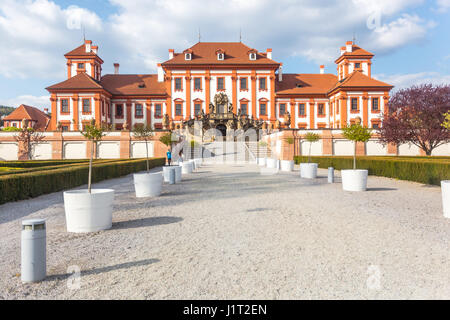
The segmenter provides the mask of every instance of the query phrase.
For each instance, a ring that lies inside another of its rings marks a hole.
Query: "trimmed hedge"
[[[410,157],[361,157],[357,157],[357,169],[367,169],[370,175],[380,176],[423,183],[425,184],[440,185],[440,181],[450,179],[450,162],[448,158],[431,158],[421,157],[417,159]],[[336,170],[349,169],[353,169],[353,157],[312,156],[311,161],[317,163],[320,168],[334,167]],[[303,162],[308,162],[308,157],[302,156],[295,156],[294,160],[296,164]]]
[[[52,166],[68,164],[80,163],[84,163],[89,162],[89,159],[80,159],[74,160],[75,159],[68,160],[70,159],[66,160],[39,160],[17,161],[0,161],[0,167],[32,168],[37,167]]]
[[[52,170],[40,171],[18,174],[12,174],[0,177],[0,204],[12,201],[16,201],[36,197],[45,194],[70,189],[88,183],[88,165],[84,166],[74,166]],[[146,170],[146,159],[138,159],[136,160],[124,160],[105,163],[94,164],[92,174],[92,183],[97,182],[126,175],[132,173]],[[165,158],[152,158],[150,161],[150,168],[163,166],[165,162]]]

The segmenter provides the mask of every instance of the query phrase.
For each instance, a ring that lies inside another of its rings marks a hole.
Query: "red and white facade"
[[[358,120],[364,125],[370,127],[378,127],[382,115],[387,109],[387,103],[392,86],[371,78],[371,60],[374,55],[349,42],[341,50],[341,55],[336,59],[337,75],[325,73],[322,65],[318,74],[282,74],[282,64],[272,59],[272,49],[260,52],[241,43],[226,43],[200,42],[180,53],[170,49],[168,60],[158,65],[158,74],[119,74],[117,63],[115,74],[101,76],[103,60],[98,56],[98,47],[88,40],[81,46],[66,54],[68,79],[46,89],[51,93],[52,111],[50,130],[55,130],[59,125],[64,130],[79,130],[93,119],[98,123],[110,124],[119,131],[126,124],[128,129],[137,124],[149,124],[156,128],[162,128],[162,118],[166,113],[176,126],[192,118],[202,110],[207,113],[215,95],[220,92],[225,92],[233,106],[233,110],[273,124],[278,120],[283,124],[285,111],[290,113],[290,128],[318,129],[323,128],[340,128]]]

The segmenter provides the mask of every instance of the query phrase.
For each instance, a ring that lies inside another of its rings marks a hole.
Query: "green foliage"
[[[368,141],[371,137],[371,130],[359,124],[353,124],[353,125],[342,128],[343,134],[343,136],[349,140],[357,142],[364,142]]]
[[[190,147],[192,148],[199,147],[200,145],[197,141],[193,140],[191,140],[190,143]]]
[[[169,147],[171,146],[172,140],[171,133],[167,133],[165,134],[161,136],[160,135],[159,141],[163,143],[165,145]]]
[[[294,138],[292,137],[288,137],[284,139],[286,143],[291,145],[294,144]]]
[[[258,145],[261,147],[267,147],[267,145],[268,145],[266,141],[262,141],[262,140],[258,142]]]
[[[448,130],[450,130],[450,111],[449,111],[444,114],[445,118],[444,123],[443,121],[442,126]]]
[[[446,180],[450,179],[450,157],[387,157],[358,157],[357,161],[358,167],[362,167],[368,170],[370,175],[380,176],[404,180],[413,181],[426,184],[439,185],[441,180]],[[353,160],[352,157],[331,157],[321,156],[319,157],[313,157],[313,161],[318,164],[319,168],[324,168],[333,167],[337,170],[346,169],[351,166]],[[294,157],[295,163],[305,162],[306,157],[301,156]]]
[[[31,172],[19,174],[12,174],[5,176],[0,176],[0,204],[12,201],[16,201],[36,197],[41,195],[73,188],[85,184],[88,178],[88,173],[89,169],[87,165],[82,166],[74,166],[52,170]],[[146,166],[146,160],[129,160],[125,160],[94,164],[94,170],[92,178],[93,182],[98,182],[104,180],[123,176],[128,174],[145,170]],[[158,167],[164,165],[165,158],[154,158],[150,159],[151,167]]]
[[[85,126],[84,130],[79,132],[87,139],[96,142],[101,140],[105,134],[105,132],[104,134],[105,128],[98,126],[93,122],[90,124]]]
[[[68,164],[83,163],[87,163],[88,159],[75,159],[77,160],[69,159],[65,160],[38,160],[16,161],[0,161],[0,166],[3,167],[7,167],[30,168],[41,167],[50,166],[54,166]]]
[[[14,127],[6,127],[2,129],[2,131],[9,132],[13,132],[20,131],[20,128]]]
[[[132,131],[133,134],[135,138],[142,140],[147,140],[151,137],[153,136],[153,130],[151,126],[147,125],[144,126],[142,125],[138,126],[135,126]]]
[[[316,133],[311,132],[307,132],[304,138],[306,141],[311,143],[316,142],[320,139],[320,135]]]

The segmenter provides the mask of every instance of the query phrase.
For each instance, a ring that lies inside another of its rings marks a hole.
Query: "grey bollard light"
[[[328,183],[334,183],[334,168],[332,167],[328,167]]]
[[[46,276],[46,224],[44,219],[22,220],[21,245],[21,278],[22,282],[37,282],[43,280]]]
[[[176,182],[176,176],[175,167],[171,167],[173,168],[170,168],[169,175],[169,184],[175,184]]]

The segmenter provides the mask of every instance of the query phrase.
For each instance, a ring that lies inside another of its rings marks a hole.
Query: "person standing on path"
[[[169,167],[171,164],[171,155],[172,157],[171,152],[169,149],[167,152],[167,159]]]

